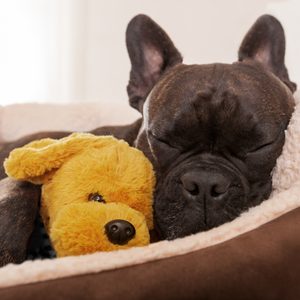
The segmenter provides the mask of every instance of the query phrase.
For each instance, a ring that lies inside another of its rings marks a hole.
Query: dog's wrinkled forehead
[[[279,80],[269,72],[262,70],[259,65],[254,64],[236,63],[231,65],[227,64],[191,65],[179,65],[175,67],[163,76],[161,80],[157,83],[148,96],[143,109],[144,119],[148,129],[154,131],[156,135],[167,134],[168,128],[165,126],[171,126],[170,131],[174,131],[174,126],[181,121],[186,123],[178,125],[181,128],[187,128],[194,125],[193,121],[204,125],[208,122],[211,122],[211,118],[217,118],[216,122],[221,122],[236,114],[242,115],[246,118],[264,122],[271,124],[277,122],[279,111],[284,111],[282,106],[288,105],[291,94],[287,87]],[[282,98],[287,98],[286,102],[282,102]],[[173,122],[164,122],[164,120],[173,120]]]

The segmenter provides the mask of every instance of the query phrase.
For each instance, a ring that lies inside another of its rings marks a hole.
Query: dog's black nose
[[[125,220],[116,219],[109,222],[105,225],[105,232],[110,242],[114,244],[123,245],[125,244],[135,236],[135,231],[136,233],[134,226],[129,222]]]
[[[230,179],[226,178],[226,177],[219,173],[206,171],[192,171],[184,174],[180,179],[183,186],[184,192],[188,197],[203,198],[206,200],[220,200],[224,198],[230,186]]]

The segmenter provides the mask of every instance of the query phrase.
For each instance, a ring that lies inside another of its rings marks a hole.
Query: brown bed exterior
[[[290,212],[256,229],[217,245],[183,255],[150,262],[139,265],[93,274],[89,274],[52,280],[0,289],[0,300],[17,299],[31,300],[36,299],[50,300],[71,299],[124,299],[164,299],[200,299],[269,300],[300,300],[300,207]]]

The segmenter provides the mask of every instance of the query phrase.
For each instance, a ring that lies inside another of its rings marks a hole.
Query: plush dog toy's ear
[[[109,136],[103,137],[99,137],[84,133],[76,133],[60,140],[50,139],[44,139],[32,142],[20,148],[14,149],[4,163],[5,170],[8,176],[20,180],[24,180],[39,184],[44,183],[54,171],[61,167],[63,163],[73,155],[91,146],[95,145],[103,147],[110,144],[114,138]]]

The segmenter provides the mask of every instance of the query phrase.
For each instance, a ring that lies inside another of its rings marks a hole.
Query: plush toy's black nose
[[[105,225],[105,232],[110,242],[114,244],[123,245],[125,244],[135,236],[135,229],[133,225],[129,222],[125,220],[116,219],[111,221]]]

